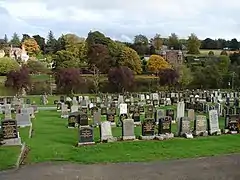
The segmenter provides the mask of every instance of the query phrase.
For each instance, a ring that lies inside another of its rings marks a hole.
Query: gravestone
[[[80,123],[79,122],[80,126],[88,126],[89,125],[88,120],[88,115],[84,113],[80,113],[79,121]]]
[[[144,113],[145,112],[144,107],[142,104],[140,107],[139,105],[139,111],[140,113]]]
[[[112,134],[111,123],[112,122],[106,121],[104,122],[102,122],[100,126],[100,132],[101,142],[112,142],[116,140],[113,136]]]
[[[71,113],[78,112],[78,105],[72,105],[71,108]]]
[[[61,118],[68,118],[68,106],[65,104],[61,104]]]
[[[178,121],[183,117],[185,116],[185,104],[182,100],[182,102],[179,102],[177,105],[177,121]]]
[[[7,120],[3,120],[1,123],[2,132],[3,138],[2,144],[5,146],[9,146],[22,145],[20,136],[19,135],[17,126],[17,122],[16,120],[8,119]]]
[[[99,126],[101,122],[101,113],[98,109],[98,111],[94,112],[93,117],[93,123],[95,126]]]
[[[235,134],[239,133],[240,129],[240,116],[238,115],[229,115],[227,116],[226,117],[225,123],[226,123],[225,127],[226,125],[225,129],[225,133],[227,132],[231,134]]]
[[[109,121],[110,122],[112,126],[116,126],[115,119],[115,115],[111,113],[107,114],[107,121]]]
[[[132,118],[134,121],[134,125],[141,125],[140,116],[140,115],[139,111],[134,111],[132,117]]]
[[[158,131],[158,135],[165,134],[171,134],[171,126],[172,118],[169,116],[162,116],[160,117],[159,118]]]
[[[57,104],[57,112],[60,112],[61,111],[62,103],[60,102],[58,103]]]
[[[155,123],[158,124],[159,122],[159,120],[160,118],[165,116],[165,110],[163,109],[157,109],[154,115]]]
[[[77,112],[69,114],[68,119],[68,128],[73,128],[78,127],[79,121],[79,113],[75,113]]]
[[[176,120],[174,118],[174,110],[172,109],[167,109],[166,112],[166,116],[170,116],[172,119],[172,121]]]
[[[79,131],[79,139],[78,146],[86,145],[90,145],[95,144],[94,139],[93,128],[88,126],[80,126]]]
[[[124,120],[128,118],[128,115],[126,114],[120,114],[118,124],[119,127],[123,127],[122,126],[123,119]]]
[[[82,107],[81,110],[82,113],[87,114],[88,112],[88,108],[86,107]]]
[[[135,106],[134,105],[130,105],[128,110],[130,115],[131,114],[134,112]]]
[[[123,114],[127,114],[128,112],[127,104],[126,103],[122,103],[119,105],[120,111],[120,115]]]
[[[195,120],[194,123],[194,130],[193,134],[196,136],[206,136],[208,135],[207,128],[207,120],[206,116],[201,115],[197,115]]]
[[[215,134],[220,135],[221,133],[220,128],[219,130],[219,126],[218,115],[217,110],[210,110],[209,113],[208,128],[210,136],[211,135]]]
[[[191,120],[189,121],[194,121],[195,119],[195,113],[194,109],[189,109],[188,112],[188,118]]]
[[[155,123],[154,119],[145,119],[145,120],[142,124],[142,136],[140,138],[144,140],[150,140],[154,139],[155,127]]]
[[[98,112],[98,108],[95,106],[91,108],[91,115],[95,114],[94,113],[94,112]]]
[[[122,132],[122,136],[123,140],[133,140],[135,139],[134,128],[134,120],[132,119],[125,119],[124,121],[123,119]]]
[[[5,112],[4,110],[5,114],[5,119],[11,119],[12,118],[11,111],[11,104],[5,104]]]
[[[179,124],[179,136],[182,136],[188,138],[193,138],[193,136],[191,130],[191,123],[189,118],[187,117],[181,117]]]
[[[107,115],[107,107],[102,107],[101,110],[101,115]]]
[[[26,113],[19,113],[21,114],[16,114],[16,119],[18,128],[19,127],[24,127],[31,126],[32,122],[31,124],[30,114]]]

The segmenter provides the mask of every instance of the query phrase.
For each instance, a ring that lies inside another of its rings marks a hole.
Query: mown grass
[[[120,142],[104,144],[97,144],[93,146],[79,147],[74,147],[78,141],[78,129],[67,129],[67,119],[60,119],[60,113],[53,111],[42,111],[36,114],[36,118],[33,122],[34,133],[32,139],[28,139],[28,128],[20,129],[20,133],[23,141],[30,147],[30,151],[26,161],[29,163],[34,163],[50,161],[65,161],[81,163],[99,163],[122,162],[128,162],[153,161],[167,159],[194,158],[195,157],[212,156],[240,152],[240,144],[238,143],[240,139],[240,135],[227,135],[207,137],[202,137],[191,139],[176,138],[168,141],[144,141],[124,142]],[[0,147],[0,169],[4,169],[14,167],[18,155],[20,151],[20,147]],[[112,129],[113,134],[116,138],[121,136],[121,128],[116,127]],[[98,128],[94,128],[94,138],[96,142],[100,140],[100,133]],[[137,136],[141,135],[141,127],[135,127],[135,135]],[[178,127],[174,123],[171,131],[176,132]],[[224,120],[220,117],[220,127],[223,128],[224,124]]]

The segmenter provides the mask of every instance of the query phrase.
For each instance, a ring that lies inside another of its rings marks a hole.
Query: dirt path
[[[170,161],[146,163],[130,163],[108,164],[84,165],[64,163],[42,163],[23,167],[17,171],[11,170],[4,172],[0,172],[0,180],[240,180],[240,154],[238,155],[231,155],[219,157],[215,157],[195,159],[178,160]]]

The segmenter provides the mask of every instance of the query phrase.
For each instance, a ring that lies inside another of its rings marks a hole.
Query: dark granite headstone
[[[82,126],[84,127],[80,127],[79,132],[79,144],[84,144],[93,143],[94,141],[93,129],[92,127]]]
[[[142,125],[142,136],[154,136],[155,127],[155,123],[154,119],[145,119],[145,120]]]
[[[8,120],[3,120],[1,123],[3,138],[4,139],[13,139],[18,138],[17,122],[18,121],[10,119]]]
[[[170,116],[166,116],[164,117],[160,117],[159,122],[158,128],[158,132],[159,136],[160,134],[164,134],[169,133],[170,135],[171,131],[171,124],[172,118]]]
[[[80,124],[79,122],[80,126],[87,126],[88,124],[88,115],[85,113],[80,113],[80,119],[79,117]]]

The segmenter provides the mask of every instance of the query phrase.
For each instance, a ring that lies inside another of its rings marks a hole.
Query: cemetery
[[[222,154],[239,153],[240,147],[239,143],[240,137],[240,121],[239,92],[235,92],[216,90],[212,91],[208,90],[196,90],[192,91],[184,90],[186,91],[170,92],[162,91],[154,93],[129,93],[119,94],[75,95],[70,97],[66,96],[51,96],[43,95],[39,96],[13,97],[0,97],[1,136],[0,137],[0,168],[1,170],[15,167],[21,165],[33,163],[53,161],[67,161],[86,164],[91,163],[122,162],[148,161],[168,159],[175,159],[199,157],[214,156]]]

